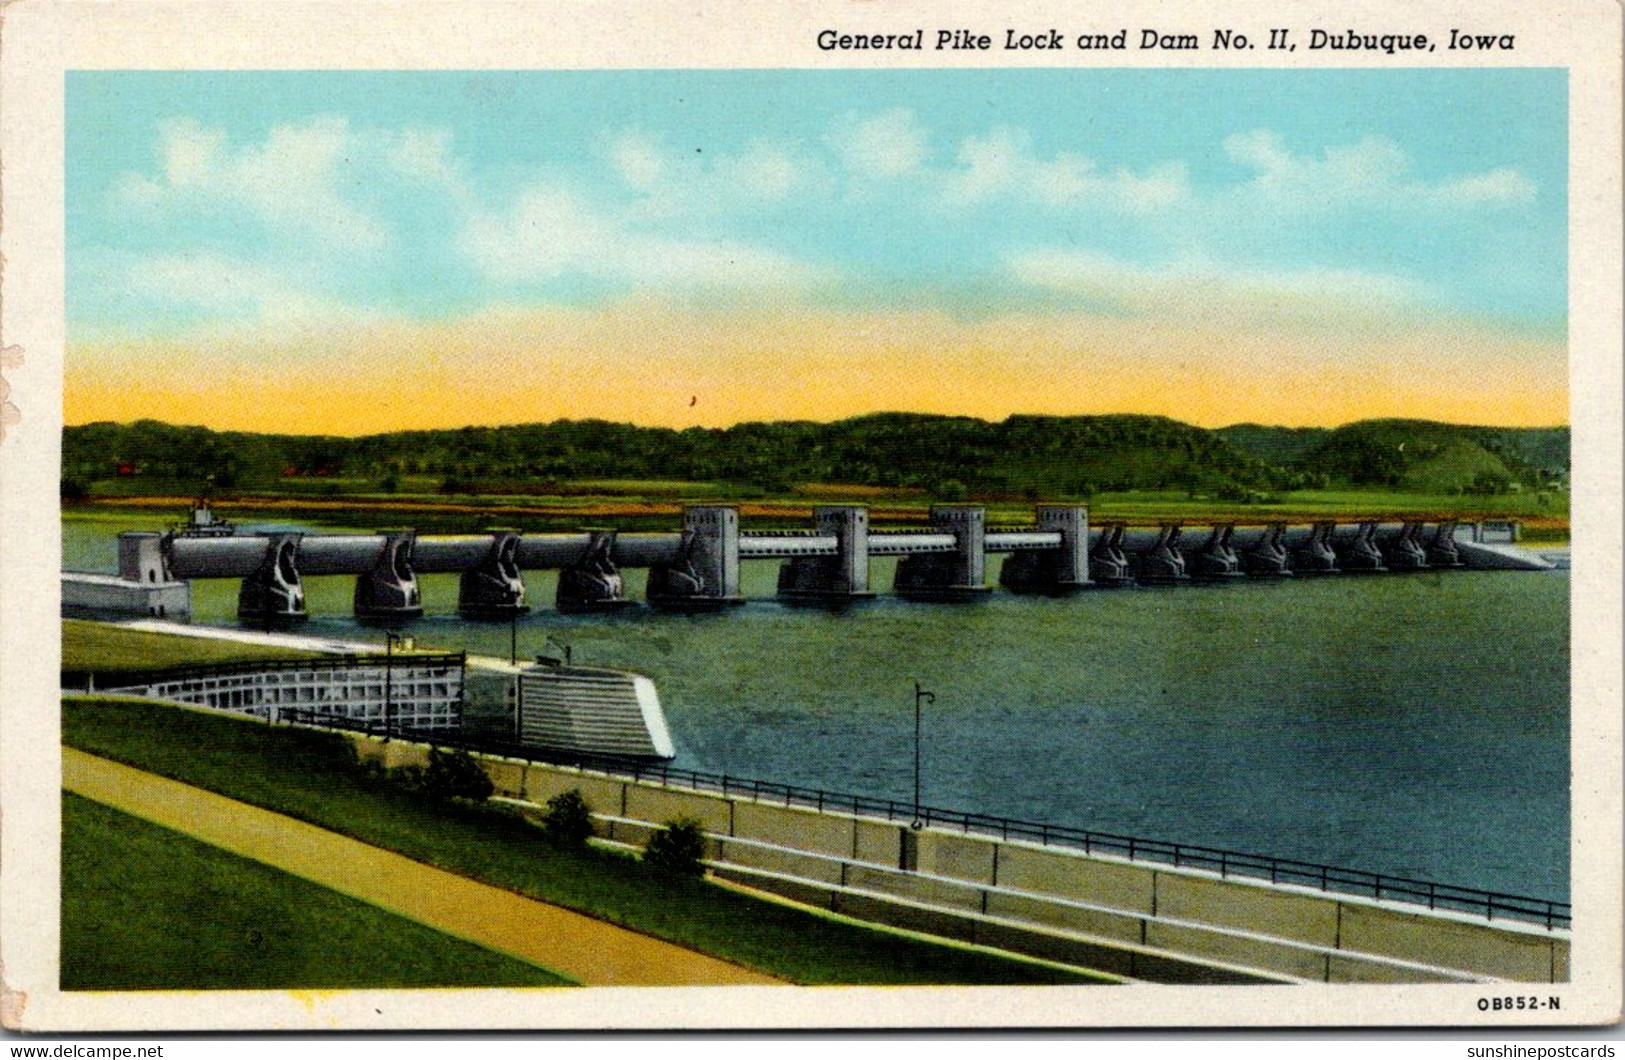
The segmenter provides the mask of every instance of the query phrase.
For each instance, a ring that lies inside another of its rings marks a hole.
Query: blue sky
[[[123,342],[178,341],[197,349],[222,335],[362,320],[443,325],[497,311],[609,309],[638,299],[710,313],[931,312],[966,321],[1084,314],[1122,321],[1220,320],[1242,328],[1379,330],[1460,320],[1503,338],[1561,341],[1566,327],[1567,117],[1565,70],[1208,71],[1024,70],[418,73],[73,72],[68,76],[67,212],[69,340],[104,357]]]

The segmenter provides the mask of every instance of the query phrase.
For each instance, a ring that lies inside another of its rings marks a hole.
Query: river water
[[[561,616],[551,609],[553,575],[526,574],[535,611],[517,624],[521,658],[550,650],[548,638],[571,645],[577,663],[629,668],[656,679],[683,767],[903,800],[912,798],[914,681],[936,693],[923,718],[923,800],[939,806],[1318,862],[1565,901],[1569,884],[1569,573],[1437,573],[1086,592],[1058,600],[996,593],[969,605],[912,604],[886,596],[839,614],[774,604],[775,563],[746,563],[742,574],[750,604],[721,614],[676,617],[639,608],[614,616]],[[422,578],[427,616],[403,627],[427,644],[506,656],[510,627],[465,623],[456,618],[456,576]],[[64,523],[64,567],[115,570],[117,532],[152,525],[154,519],[70,516]],[[309,633],[382,642],[382,631],[357,624],[350,614],[351,578],[308,578]],[[235,581],[194,583],[194,622],[235,626]],[[875,585],[890,586],[891,561],[874,561]],[[642,572],[627,571],[629,590],[641,600]]]

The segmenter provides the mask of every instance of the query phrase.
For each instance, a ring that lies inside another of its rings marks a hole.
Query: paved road
[[[432,867],[315,826],[162,777],[64,747],[63,786],[70,791],[415,920],[443,932],[559,972],[586,985],[652,986],[777,984],[779,979]]]

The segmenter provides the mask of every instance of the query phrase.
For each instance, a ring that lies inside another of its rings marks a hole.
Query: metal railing
[[[1310,862],[1165,841],[915,804],[909,802],[684,769],[663,762],[542,748],[467,734],[420,730],[331,717],[303,710],[282,710],[284,721],[367,733],[622,777],[779,805],[906,822],[911,828],[944,827],[983,837],[1024,841],[1141,862],[1216,872],[1221,878],[1237,878],[1308,887],[1325,892],[1399,902],[1440,910],[1540,925],[1549,930],[1571,926],[1571,904]]]
[[[88,675],[94,674],[97,685],[109,689],[144,687],[156,684],[194,679],[304,670],[331,670],[360,667],[390,667],[404,670],[409,667],[466,667],[466,652],[419,652],[399,652],[312,656],[307,658],[254,660],[187,664],[142,670],[98,670],[93,668],[62,671],[63,687],[84,683]]]

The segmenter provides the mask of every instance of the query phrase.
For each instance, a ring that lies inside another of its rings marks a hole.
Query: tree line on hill
[[[809,483],[919,490],[935,498],[1087,498],[1097,493],[1137,490],[1176,490],[1244,501],[1273,491],[1353,487],[1458,493],[1560,488],[1567,484],[1569,428],[1467,427],[1412,420],[1374,420],[1333,428],[1284,428],[1244,424],[1211,431],[1154,415],[1012,416],[1000,422],[912,413],[882,413],[833,422],[751,422],[727,428],[653,428],[592,420],[388,433],[359,437],[223,432],[146,420],[125,424],[103,422],[67,427],[63,435],[62,491],[70,498],[106,492],[309,490],[312,480],[332,482],[332,491],[391,492],[428,488],[447,493],[551,493],[580,480],[704,481],[765,494],[785,493]]]

